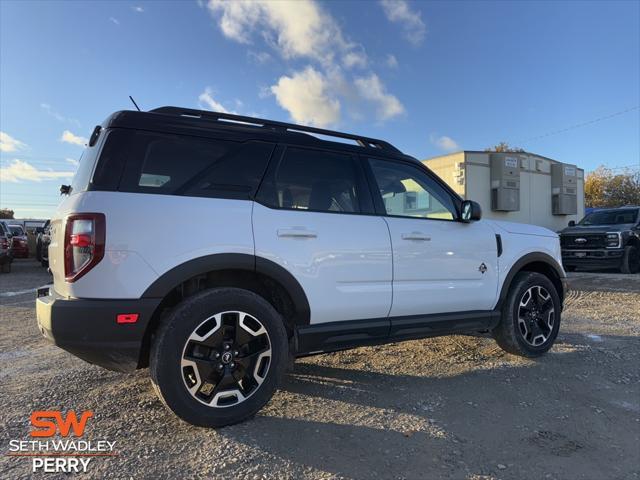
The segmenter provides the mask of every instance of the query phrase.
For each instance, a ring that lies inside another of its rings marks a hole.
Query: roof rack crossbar
[[[228,120],[242,124],[246,124],[274,129],[278,131],[293,131],[313,133],[328,136],[353,140],[359,145],[366,148],[374,148],[396,152],[400,152],[397,148],[385,141],[353,134],[344,133],[315,127],[311,127],[289,123],[233,114],[176,107],[170,106],[164,106],[149,111],[149,112],[188,117],[193,118],[201,118],[215,120]]]

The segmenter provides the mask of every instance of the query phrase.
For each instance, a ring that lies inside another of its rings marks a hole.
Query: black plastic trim
[[[495,236],[496,240],[497,250],[497,257],[499,257],[502,255],[503,251],[503,249],[502,238],[500,234],[496,234]]]
[[[312,325],[296,328],[296,356],[304,356],[370,345],[382,344],[415,339],[446,335],[455,333],[483,331],[492,329],[497,325],[500,319],[500,311],[473,311],[385,318],[340,321]]]
[[[148,287],[143,294],[141,298],[163,298],[180,284],[190,278],[210,272],[225,270],[240,270],[261,273],[282,285],[290,295],[294,304],[296,313],[293,320],[296,325],[309,325],[310,309],[306,294],[294,276],[283,267],[270,260],[252,255],[237,253],[229,253],[227,254],[215,254],[193,259],[173,268],[160,277]]]
[[[58,296],[54,293],[36,298],[36,306],[38,327],[45,338],[61,348],[86,361],[114,371],[130,372],[138,368],[142,341],[148,324],[161,299],[123,299],[101,300],[69,299]],[[136,313],[140,316],[135,323],[120,324],[116,322],[116,315]]]

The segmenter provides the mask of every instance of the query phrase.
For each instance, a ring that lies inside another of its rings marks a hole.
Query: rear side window
[[[357,213],[361,212],[360,200],[362,188],[358,169],[353,158],[343,154],[298,148],[287,148],[278,166],[263,185],[257,199],[266,205],[277,208],[307,210],[325,212],[334,212]]]
[[[125,158],[123,176],[118,189],[122,191],[176,195],[247,199],[252,198],[264,173],[274,145],[269,143],[256,141],[240,142],[207,139],[198,137],[142,132],[126,132],[119,136],[117,149],[108,153],[110,163],[117,165]]]

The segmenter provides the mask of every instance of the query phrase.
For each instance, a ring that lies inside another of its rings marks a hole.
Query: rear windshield
[[[24,230],[19,226],[10,226],[8,227],[11,233],[16,236],[20,236],[24,235]]]
[[[618,210],[610,210],[594,212],[584,217],[579,223],[579,225],[587,226],[592,225],[606,225],[629,224],[635,223],[638,217],[639,209],[620,209]]]
[[[102,142],[99,140],[92,146],[87,146],[81,156],[78,168],[72,180],[70,193],[71,195],[86,191],[91,180],[91,177],[100,148]]]

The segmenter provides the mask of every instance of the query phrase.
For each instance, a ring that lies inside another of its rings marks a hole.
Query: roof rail
[[[396,153],[403,153],[388,142],[382,140],[351,134],[318,128],[305,126],[289,123],[251,117],[225,113],[192,109],[170,106],[164,106],[148,111],[152,113],[158,113],[193,118],[200,118],[209,120],[220,121],[227,123],[231,122],[271,129],[280,132],[306,132],[320,135],[353,140],[362,147],[384,150]]]

